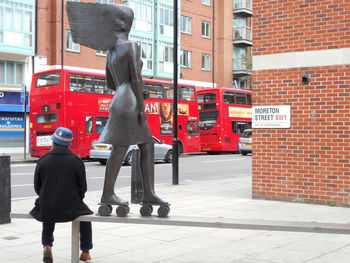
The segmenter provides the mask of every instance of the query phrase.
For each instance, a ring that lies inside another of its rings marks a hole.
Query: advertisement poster
[[[189,116],[189,105],[187,104],[178,104],[178,115],[187,116]]]
[[[112,100],[112,98],[98,98],[98,111],[101,112],[107,112],[109,111],[109,107]]]
[[[163,135],[170,135],[170,137],[173,133],[173,108],[171,103],[165,102],[163,103],[159,103],[160,117],[160,134]]]
[[[246,118],[252,118],[252,109],[250,108],[243,108],[233,107],[229,107],[229,117]]]

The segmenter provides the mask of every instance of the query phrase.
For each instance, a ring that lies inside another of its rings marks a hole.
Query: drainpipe
[[[212,74],[212,86],[214,89],[215,85],[215,0],[213,0],[213,36],[212,40],[213,44],[212,42],[213,47],[212,54],[213,67]]]
[[[38,0],[36,0],[35,3],[35,35],[34,42],[35,40],[34,46],[35,44],[34,56],[32,56],[32,74],[36,73],[35,72],[35,58],[38,54],[38,10],[39,12],[38,4]]]
[[[64,66],[64,1],[66,0],[62,0],[62,11],[61,24],[62,22],[61,31],[61,47],[62,45],[61,54],[61,67],[63,70]]]

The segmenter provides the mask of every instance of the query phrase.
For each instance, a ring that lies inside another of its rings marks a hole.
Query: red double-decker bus
[[[73,130],[73,140],[70,148],[74,153],[83,158],[89,158],[89,152],[93,141],[98,139],[107,121],[109,114],[109,105],[113,97],[113,92],[106,87],[105,75],[94,73],[63,69],[56,69],[33,74],[30,95],[30,135],[31,156],[40,157],[51,149],[51,136],[58,127],[63,126]],[[173,118],[172,107],[173,85],[169,82],[144,79],[145,89],[149,91],[150,98],[145,101],[145,109],[152,134],[160,140],[172,145]],[[178,136],[180,143],[180,150],[186,153],[200,151],[198,104],[196,98],[195,87],[180,84],[178,90]]]
[[[252,126],[252,91],[237,90],[226,88],[212,88],[197,91],[200,123],[201,151],[215,154],[223,151],[238,152],[238,141],[244,130]]]

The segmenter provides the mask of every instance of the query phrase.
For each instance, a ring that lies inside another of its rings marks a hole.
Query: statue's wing
[[[116,37],[116,29],[112,22],[113,18],[113,13],[109,11],[107,4],[92,3],[76,2],[71,2],[67,1],[66,5],[70,27],[73,39],[74,42],[97,50],[107,50],[112,48],[115,43]]]

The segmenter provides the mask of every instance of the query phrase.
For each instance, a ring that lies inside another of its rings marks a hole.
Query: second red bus
[[[227,88],[211,88],[197,91],[197,95],[199,111],[200,123],[201,151],[211,153],[216,153],[224,151],[234,152],[238,151],[238,140],[245,129],[251,128],[252,124],[252,92],[244,90],[235,90]]]

